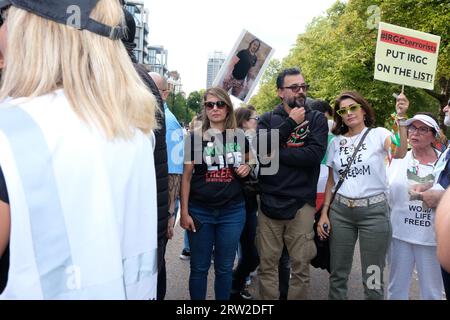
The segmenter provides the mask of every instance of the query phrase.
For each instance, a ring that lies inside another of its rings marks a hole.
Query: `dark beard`
[[[304,107],[305,105],[306,100],[306,96],[301,95],[301,96],[298,97],[287,101],[287,104],[291,109],[297,107]]]

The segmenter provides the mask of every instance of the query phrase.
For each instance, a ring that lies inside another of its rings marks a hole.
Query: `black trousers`
[[[279,287],[280,295],[279,300],[287,300],[289,284],[291,267],[290,269],[290,263],[288,251],[286,246],[284,246],[282,254],[279,263]]]
[[[5,252],[1,258],[0,259],[0,294],[2,293],[6,286],[8,277],[9,263],[9,248],[7,248]]]
[[[246,219],[244,227],[240,238],[241,256],[239,260],[236,268],[233,273],[233,277],[232,288],[233,292],[240,292],[244,288],[246,280],[250,273],[254,271],[259,264],[259,258],[257,250],[255,244],[256,228],[257,220],[256,211],[250,211],[252,212],[246,211]]]
[[[450,273],[449,273],[441,267],[441,271],[443,280],[444,287],[446,295],[446,299],[449,300],[450,300]]]
[[[160,263],[157,279],[157,300],[163,300],[165,299],[166,291],[166,280],[167,282],[166,275],[166,265],[165,256],[168,239],[166,239],[162,245],[162,256],[161,265]]]

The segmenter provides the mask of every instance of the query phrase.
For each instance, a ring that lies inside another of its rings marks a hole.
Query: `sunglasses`
[[[259,116],[254,116],[256,117],[250,117],[249,120],[253,119],[257,121],[259,120]]]
[[[361,105],[357,104],[353,104],[345,108],[342,108],[336,111],[337,114],[342,117],[342,116],[346,115],[350,112],[355,112],[361,108]]]
[[[307,84],[297,85],[299,84],[295,84],[287,87],[282,87],[282,89],[290,89],[293,93],[297,93],[301,90],[305,92],[309,89],[309,85]]]
[[[209,110],[213,110],[215,105],[218,109],[222,109],[226,107],[227,105],[224,101],[220,101],[214,102],[209,101],[204,103],[205,108]]]

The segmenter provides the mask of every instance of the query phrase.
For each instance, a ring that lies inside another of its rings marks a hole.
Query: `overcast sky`
[[[244,28],[264,41],[275,49],[274,58],[280,59],[286,56],[295,43],[298,34],[304,32],[306,24],[310,22],[315,17],[324,13],[337,0],[220,0],[144,0],[146,7],[149,11],[149,43],[153,45],[163,45],[168,51],[168,64],[169,70],[176,70],[180,73],[183,85],[183,89],[187,94],[192,91],[201,89],[206,86],[207,66],[208,55],[215,51],[223,51],[227,56]]]

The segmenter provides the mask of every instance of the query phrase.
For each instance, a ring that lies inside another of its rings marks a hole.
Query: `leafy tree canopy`
[[[256,106],[259,112],[270,110],[279,102],[276,93],[275,81],[278,72],[282,69],[296,66],[301,68],[306,80],[310,85],[309,97],[333,101],[343,90],[356,90],[362,93],[375,108],[378,125],[382,125],[394,108],[395,101],[392,94],[400,92],[401,86],[373,79],[376,44],[378,31],[375,24],[381,17],[381,21],[441,36],[441,41],[436,79],[435,90],[431,91],[409,87],[405,87],[405,93],[411,101],[410,115],[420,111],[430,111],[437,115],[450,96],[450,2],[446,0],[350,0],[346,3],[338,1],[322,16],[316,17],[307,27],[306,31],[298,36],[296,45],[282,62],[273,60],[262,79],[260,91],[252,98],[251,103]]]

